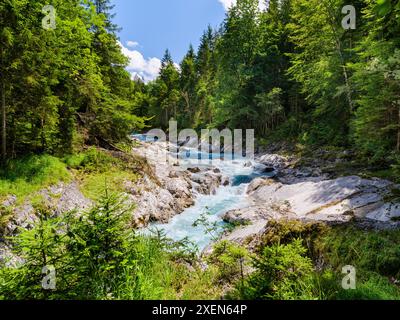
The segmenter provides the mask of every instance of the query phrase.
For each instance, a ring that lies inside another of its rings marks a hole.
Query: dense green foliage
[[[215,31],[209,28],[204,34],[197,52],[191,47],[181,63],[180,70],[175,68],[167,53],[159,78],[145,88],[150,115],[156,115],[154,125],[165,127],[168,118],[177,118],[179,127],[253,128],[260,139],[294,140],[309,145],[329,145],[354,148],[370,162],[397,163],[397,155],[400,149],[399,100],[399,55],[400,27],[399,18],[400,2],[396,0],[360,0],[352,2],[356,10],[356,28],[345,30],[342,26],[342,20],[346,15],[341,12],[347,2],[342,0],[271,0],[267,11],[258,11],[258,0],[238,0],[236,5],[229,10],[219,30]]]
[[[217,287],[206,286],[214,277],[212,272],[202,272],[196,264],[196,258],[189,247],[182,243],[173,243],[160,234],[153,237],[145,237],[136,234],[129,224],[132,209],[124,205],[124,199],[116,195],[106,194],[99,201],[98,205],[87,212],[78,214],[73,212],[60,218],[51,217],[51,207],[37,206],[36,213],[41,221],[31,230],[24,230],[16,237],[12,239],[14,243],[14,252],[25,261],[16,268],[2,266],[0,270],[0,299],[136,299],[217,298]],[[44,275],[42,271],[43,266],[54,266],[56,273],[55,290],[45,290],[42,286]],[[187,263],[193,263],[193,271],[187,268]]]
[[[9,158],[32,152],[44,152],[56,154],[65,154],[86,143],[105,145],[123,140],[134,130],[143,128],[143,119],[135,115],[135,98],[136,85],[130,78],[129,73],[125,70],[128,60],[122,53],[115,34],[116,26],[111,25],[108,1],[93,0],[51,1],[56,11],[56,28],[47,30],[41,26],[45,15],[42,11],[47,1],[5,0],[0,3],[0,36],[1,40],[0,63],[1,85],[2,135],[3,156]]]
[[[275,222],[271,221],[268,226],[258,245],[257,255],[254,260],[255,272],[249,276],[245,286],[239,283],[235,295],[242,298],[266,299],[400,299],[400,289],[394,279],[398,279],[400,262],[400,234],[399,230],[385,231],[364,230],[351,225],[346,225],[329,227],[323,224],[310,223],[306,224],[299,221]],[[349,264],[356,268],[356,289],[345,290],[340,286],[344,275],[341,268]]]
[[[1,130],[2,154],[9,159],[32,153],[67,154],[87,143],[109,148],[124,140],[130,132],[144,128],[146,118],[155,127],[167,128],[169,119],[175,118],[180,128],[254,128],[260,141],[275,139],[296,141],[308,145],[327,145],[351,148],[370,163],[392,165],[396,171],[400,160],[399,63],[400,25],[399,20],[400,2],[396,0],[357,0],[352,3],[356,10],[356,28],[345,30],[342,26],[344,0],[271,0],[267,11],[258,10],[258,0],[240,0],[227,12],[226,17],[219,29],[206,28],[196,51],[191,45],[178,68],[167,49],[163,58],[159,78],[147,84],[137,80],[133,82],[125,68],[128,61],[122,54],[116,34],[118,27],[112,23],[111,6],[108,0],[92,0],[54,1],[53,5],[57,10],[55,30],[47,30],[42,27],[44,1],[6,0],[0,4],[1,49],[0,54]]]
[[[35,213],[41,218],[33,230],[23,230],[18,236],[13,238],[14,250],[25,262],[17,267],[0,266],[0,299],[208,299],[212,298],[255,299],[400,299],[400,289],[394,282],[398,277],[400,231],[374,231],[358,230],[351,226],[328,227],[323,225],[305,224],[297,221],[271,222],[255,253],[250,253],[244,247],[225,241],[216,244],[212,253],[205,257],[208,264],[206,268],[187,241],[177,243],[170,241],[161,232],[151,236],[137,235],[129,226],[130,208],[123,204],[123,198],[113,195],[105,195],[94,208],[83,214],[71,213],[63,217],[55,218],[50,215],[51,207],[38,206]],[[342,275],[341,268],[349,263],[356,267],[356,289],[344,290],[341,286]],[[56,271],[56,289],[50,290],[42,288],[44,276],[42,269],[45,265],[54,267]]]

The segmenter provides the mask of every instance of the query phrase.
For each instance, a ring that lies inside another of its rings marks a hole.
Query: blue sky
[[[201,35],[209,24],[216,29],[223,21],[226,12],[237,0],[110,0],[115,6],[114,11],[115,15],[114,22],[123,28],[119,35],[123,53],[130,58],[130,63],[127,69],[134,76],[138,74],[147,82],[157,77],[161,64],[161,59],[166,49],[169,49],[175,62],[180,62],[191,44],[197,49]],[[267,0],[259,0],[261,9],[265,9]]]
[[[133,75],[138,73],[147,81],[153,79],[157,75],[161,59],[167,47],[171,52],[175,62],[179,63],[186,52],[190,43],[197,47],[201,36],[208,24],[214,27],[218,27],[225,17],[226,9],[234,0],[111,0],[115,6],[114,11],[115,15],[114,22],[124,29],[119,34],[124,53],[132,59],[128,69]]]

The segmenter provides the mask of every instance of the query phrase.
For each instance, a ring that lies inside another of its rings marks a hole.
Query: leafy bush
[[[311,259],[306,256],[307,249],[304,248],[300,239],[296,239],[291,243],[285,245],[277,244],[271,246],[265,247],[261,255],[257,256],[253,262],[253,266],[256,270],[249,278],[245,286],[241,288],[240,293],[241,297],[247,299],[313,299],[317,297],[315,293],[313,273],[313,265]]]
[[[123,197],[107,193],[94,208],[83,214],[69,213],[65,217],[53,218],[50,207],[38,208],[36,213],[40,219],[38,224],[31,230],[24,230],[12,240],[14,245],[14,253],[25,261],[16,267],[0,265],[0,299],[168,299],[187,298],[207,299],[220,296],[219,288],[211,285],[215,278],[213,271],[203,271],[196,265],[197,261],[183,243],[175,243],[167,239],[162,235],[151,237],[137,235],[129,225],[132,208],[126,207]],[[47,265],[55,266],[56,273],[56,290],[46,290],[42,288],[42,268]],[[189,269],[187,261],[191,260],[191,264]]]
[[[207,257],[207,261],[214,266],[217,267],[218,273],[218,277],[221,281],[230,282],[240,277],[243,283],[244,276],[244,272],[249,258],[249,252],[244,248],[231,242],[227,241],[221,241],[214,245],[212,253]]]

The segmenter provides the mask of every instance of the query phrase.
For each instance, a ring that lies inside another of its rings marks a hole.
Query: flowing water
[[[208,246],[215,238],[219,233],[223,232],[226,225],[222,220],[221,216],[228,211],[245,207],[247,203],[246,190],[248,185],[254,178],[262,176],[272,176],[274,173],[263,173],[262,168],[253,161],[245,158],[239,158],[231,160],[221,160],[221,154],[217,153],[204,154],[194,149],[186,149],[180,151],[180,162],[182,166],[191,167],[212,166],[218,168],[224,176],[230,177],[230,185],[226,186],[220,186],[214,195],[208,195],[196,194],[195,205],[187,209],[180,214],[172,218],[169,223],[165,224],[156,223],[151,225],[146,232],[156,229],[165,232],[167,237],[177,241],[186,239],[195,244],[201,250]],[[215,227],[215,231],[208,233],[205,226],[201,224],[196,226],[193,224],[203,215],[211,226]]]

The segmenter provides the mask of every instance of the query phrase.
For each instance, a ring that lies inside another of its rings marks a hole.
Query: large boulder
[[[335,179],[315,182],[311,181],[289,184],[284,184],[273,179],[257,178],[248,186],[249,205],[243,208],[229,211],[222,216],[225,221],[236,225],[243,225],[224,237],[226,239],[238,242],[244,242],[248,237],[256,236],[269,220],[293,219],[305,221],[323,221],[329,223],[341,223],[353,220],[362,226],[363,222],[369,228],[374,225],[378,229],[400,227],[400,204],[395,202],[387,202],[386,199],[390,198],[391,190],[399,187],[388,181],[379,179],[363,179],[357,176],[348,176]]]
[[[263,164],[265,167],[277,169],[283,169],[289,166],[289,159],[283,156],[276,154],[267,154],[262,156],[257,159],[259,163]]]
[[[232,210],[225,213],[222,217],[225,222],[231,223],[237,225],[245,225],[252,224],[258,221],[262,221],[277,220],[283,218],[295,218],[295,215],[291,211],[289,205],[285,201],[280,203],[271,203],[267,205],[260,205],[254,204],[250,206],[244,208]]]
[[[349,220],[352,216],[363,217],[379,220],[389,220],[400,215],[399,205],[384,203],[384,197],[394,185],[389,181],[377,179],[368,180],[355,176],[349,176],[336,179],[316,182],[310,181],[292,184],[284,184],[270,180],[267,182],[257,178],[248,188],[248,192],[253,201],[257,204],[267,206],[272,203],[287,202],[290,207],[290,211],[298,217],[319,220]]]

